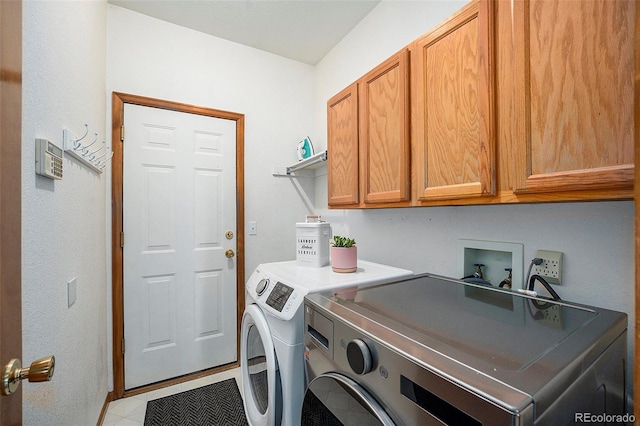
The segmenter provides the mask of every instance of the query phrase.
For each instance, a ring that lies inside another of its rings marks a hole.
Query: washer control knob
[[[373,358],[370,349],[364,341],[360,339],[355,339],[347,344],[347,358],[350,366],[355,373],[361,375],[369,373],[373,368]]]
[[[266,290],[268,286],[269,282],[269,279],[265,278],[264,278],[262,279],[261,279],[256,287],[256,292],[258,296],[262,295]]]

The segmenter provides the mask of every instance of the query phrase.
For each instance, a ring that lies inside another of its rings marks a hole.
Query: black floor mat
[[[144,422],[144,426],[169,426],[178,425],[182,426],[191,425],[196,426],[211,425],[248,425],[240,392],[234,378],[148,402]]]

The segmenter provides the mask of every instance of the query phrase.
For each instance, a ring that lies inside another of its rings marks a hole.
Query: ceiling
[[[378,4],[380,0],[191,0],[107,0],[111,4],[122,7],[165,21],[308,64],[315,65]]]

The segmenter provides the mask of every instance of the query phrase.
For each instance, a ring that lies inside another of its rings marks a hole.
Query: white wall
[[[24,1],[23,6],[23,61],[22,238],[23,364],[27,365],[38,358],[51,354],[57,358],[53,380],[48,383],[23,383],[23,419],[25,425],[87,425],[96,423],[107,394],[106,275],[105,189],[106,175],[92,172],[68,157],[64,161],[64,179],[56,182],[34,174],[34,138],[45,138],[62,147],[62,130],[67,127],[80,135],[86,122],[91,132],[98,132],[101,139],[105,138],[105,103],[106,2],[44,2]],[[71,307],[67,306],[67,280],[77,278],[77,300]]]
[[[295,256],[295,222],[303,220],[306,215],[314,210],[303,201],[308,197],[311,203],[315,200],[313,179],[292,179],[272,176],[272,167],[289,165],[297,161],[296,143],[308,135],[314,140],[313,130],[314,118],[310,112],[313,104],[312,90],[314,67],[161,21],[110,4],[108,23],[107,92],[116,91],[230,111],[245,114],[245,219],[257,222],[258,236],[246,236],[246,271],[251,272],[260,262],[290,259]],[[297,194],[302,186],[302,196]]]
[[[457,239],[473,239],[522,243],[524,247],[524,262],[527,269],[538,248],[564,252],[563,284],[555,288],[560,296],[567,300],[626,312],[629,317],[629,365],[633,366],[634,284],[634,202],[617,202],[414,208],[367,210],[327,210],[326,171],[317,177],[316,192],[318,210],[332,225],[333,233],[345,233],[357,240],[361,258],[411,269],[416,272],[429,272],[456,277]],[[458,9],[462,4],[448,1],[422,2],[382,1],[316,68],[316,123],[326,144],[326,103],[327,99]],[[628,387],[631,392],[632,374],[628,373]]]

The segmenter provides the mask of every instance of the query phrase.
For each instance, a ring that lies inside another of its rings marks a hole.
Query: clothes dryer
[[[318,268],[298,267],[295,261],[260,264],[246,283],[246,307],[243,316],[241,332],[241,365],[245,412],[250,426],[275,425],[293,426],[300,423],[302,405],[306,384],[304,364],[304,323],[303,302],[305,295],[322,291],[336,291],[355,286],[363,286],[391,282],[414,275],[409,270],[358,260],[357,272],[346,274],[334,273],[329,266]]]
[[[330,292],[305,296],[305,362],[309,383],[303,405],[301,426],[330,425],[360,426],[366,424],[399,425],[503,425],[514,426],[567,425],[585,422],[587,416],[612,419],[624,424],[631,416],[627,403],[625,379],[627,372],[627,314],[606,309],[536,297],[509,290],[426,274],[406,280],[378,286],[357,289],[357,296],[350,300],[334,298]]]

